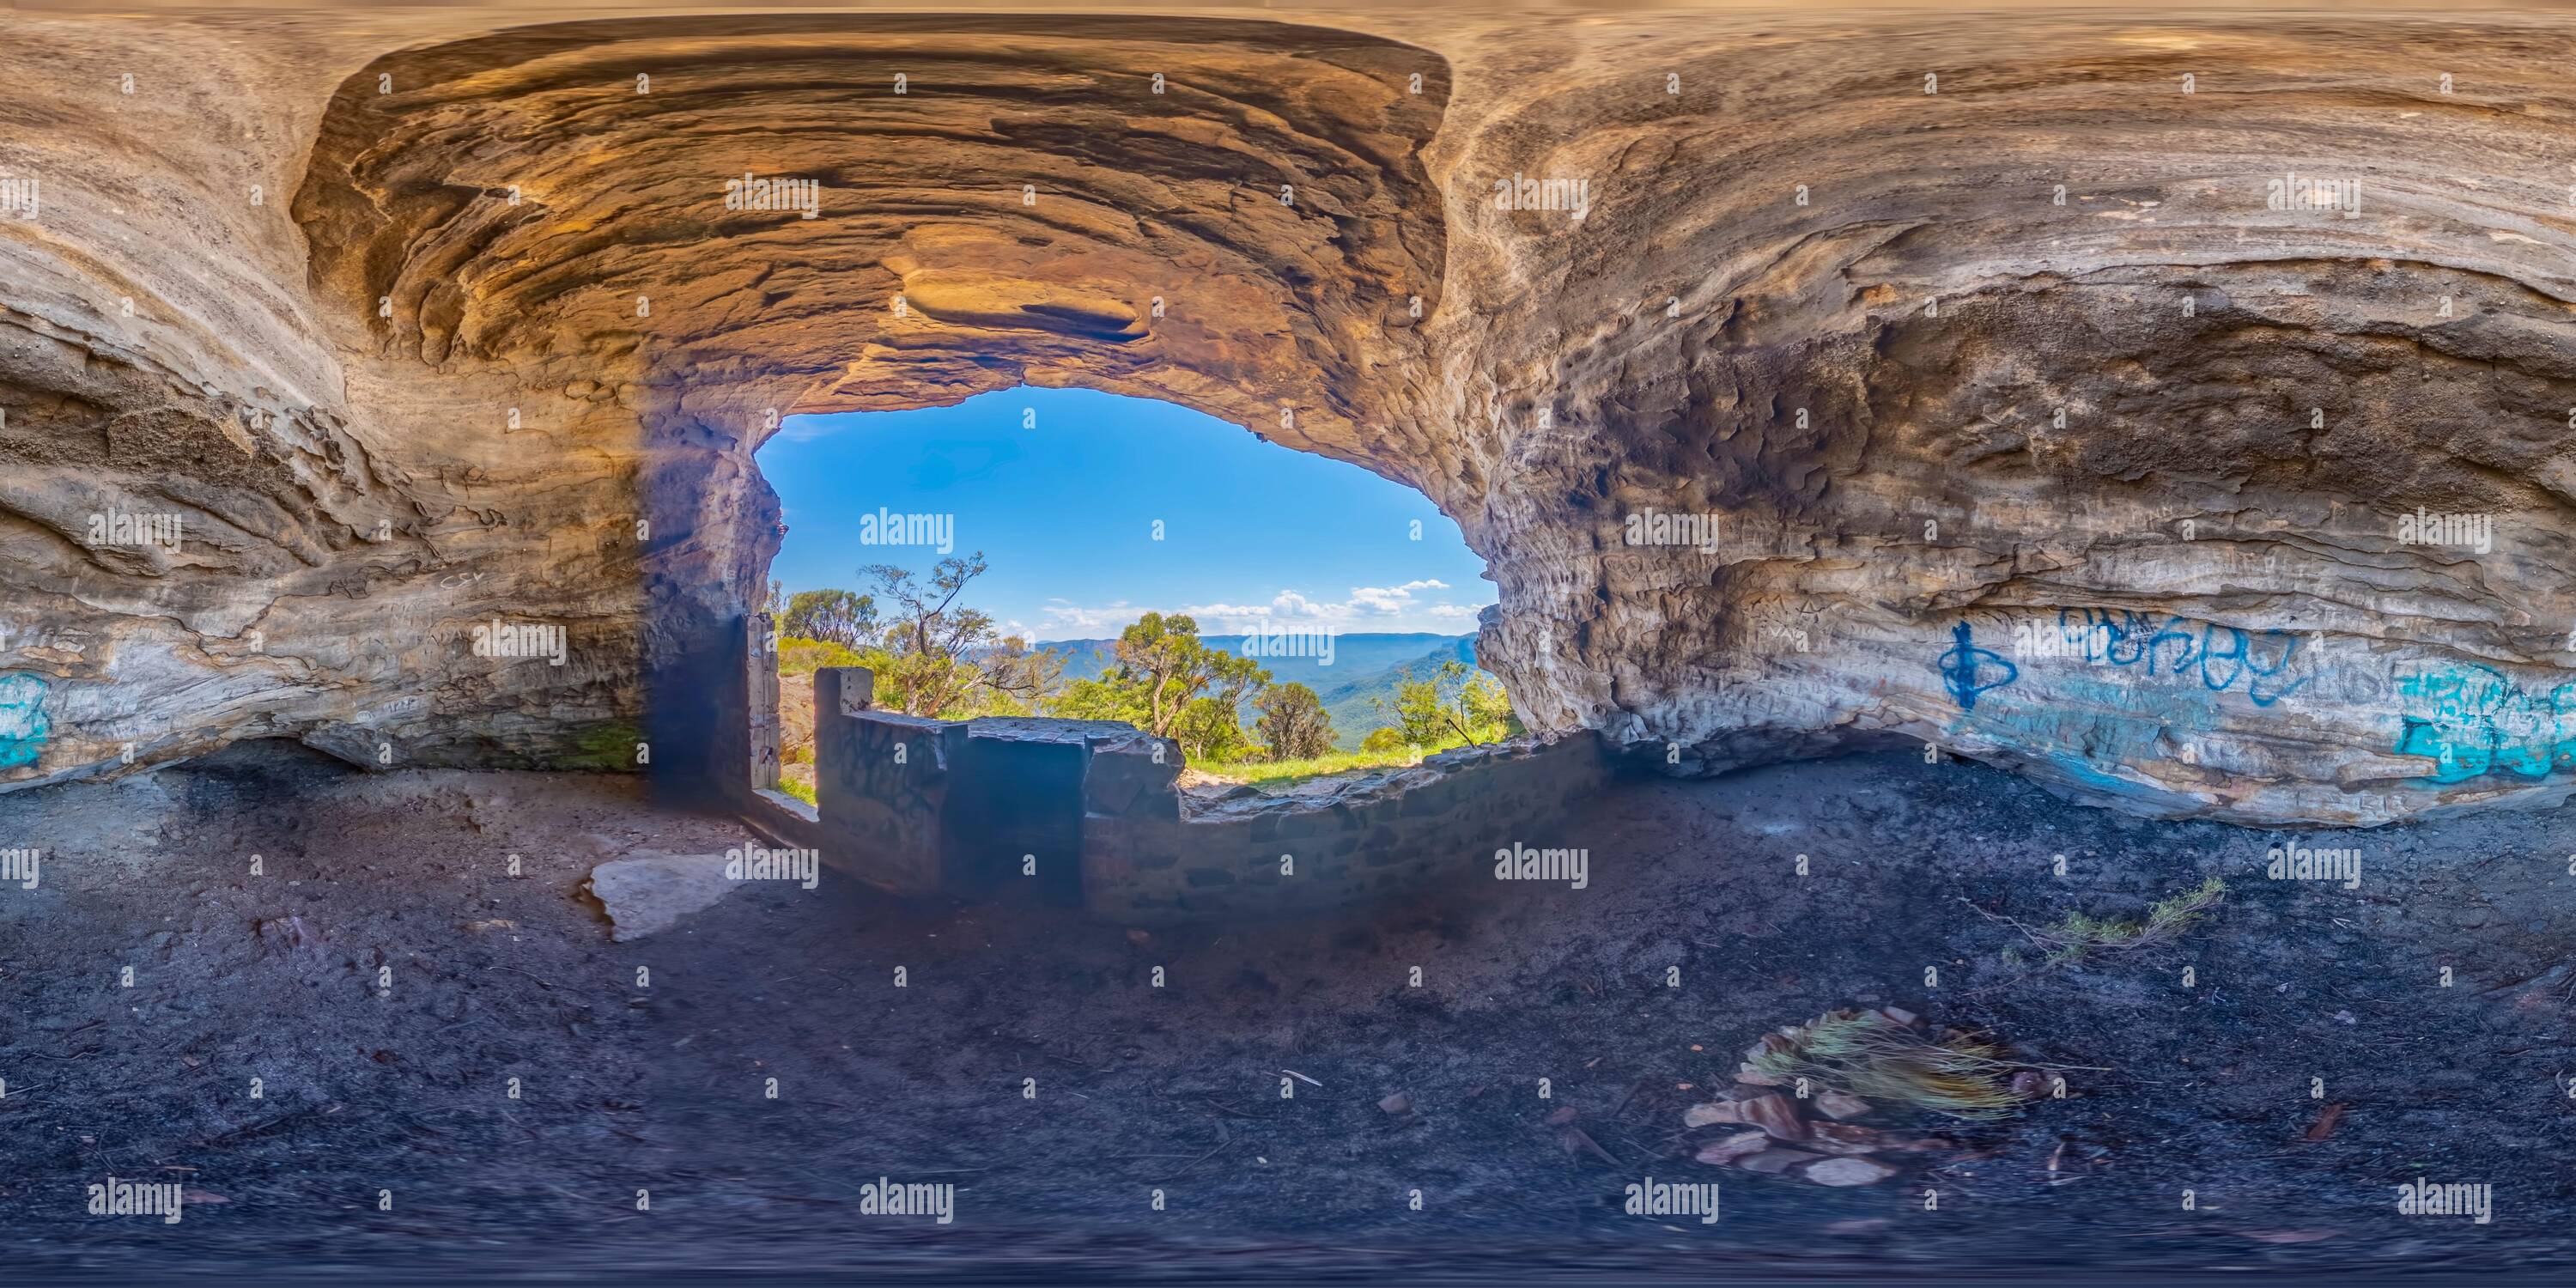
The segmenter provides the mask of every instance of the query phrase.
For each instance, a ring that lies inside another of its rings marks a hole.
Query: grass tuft
[[[2166,942],[2177,937],[2223,900],[2227,888],[2221,877],[2209,876],[2199,887],[2150,904],[2144,922],[2093,918],[2081,912],[2070,912],[2060,923],[2045,927],[2022,927],[2025,933],[2047,951],[2047,964],[2056,966],[2073,962],[2094,951],[2125,951]]]
[[[1907,1105],[1956,1118],[1978,1120],[2001,1118],[2023,1103],[2009,1088],[2009,1075],[2021,1065],[2006,1059],[2003,1049],[1960,1035],[1937,1040],[1871,1012],[1834,1011],[1765,1039],[1766,1050],[1746,1062],[1758,1072],[1790,1082],[1802,1077],[1816,1084],[1874,1101]]]
[[[1189,767],[1210,779],[1259,786],[1285,786],[1309,780],[1367,770],[1407,767],[1419,764],[1425,752],[1417,748],[1401,747],[1381,752],[1335,752],[1310,759],[1193,764]]]

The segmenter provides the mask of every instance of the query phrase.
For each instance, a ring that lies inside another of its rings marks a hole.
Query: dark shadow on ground
[[[0,1256],[33,1272],[281,1274],[395,1266],[412,1275],[716,1270],[1115,1279],[1462,1274],[1612,1278],[2156,1275],[2185,1271],[2565,1273],[2576,1255],[2570,1149],[2571,830],[2564,810],[2333,834],[2154,823],[2067,805],[2003,773],[1898,754],[1785,766],[1706,783],[1623,785],[1541,844],[1589,850],[1588,889],[1495,882],[1489,856],[1460,854],[1455,884],[1330,921],[1133,934],[1056,909],[901,905],[826,872],[818,889],[755,884],[666,934],[620,946],[576,889],[591,865],[637,848],[708,854],[751,841],[733,822],[657,809],[617,778],[427,772],[371,777],[259,751],[139,782],[0,796],[13,842],[48,847],[39,888],[0,890]],[[1922,1123],[1966,1143],[1876,1187],[1840,1190],[1696,1165],[1682,1121],[1762,1031],[1851,1004],[1897,1004],[2073,1067],[2072,1094],[1994,1126]],[[2001,960],[2017,933],[1978,910],[2039,924],[2074,910],[2125,917],[2214,873],[2231,885],[2226,905],[2178,943],[2037,973]],[[1624,1215],[1621,1187],[1647,1177],[1721,1182],[1725,1216],[1713,1226]],[[185,1220],[88,1215],[83,1188],[108,1177],[185,1183]],[[2265,849],[2286,841],[2361,849],[2361,885],[2265,879]],[[861,1214],[860,1186],[880,1178],[956,1185],[955,1223]],[[2494,1220],[2397,1215],[2396,1186],[2416,1179],[2493,1185]],[[1567,1106],[1614,1162],[1568,1151],[1545,1119]],[[2302,1139],[2327,1103],[2346,1107],[2325,1140]]]

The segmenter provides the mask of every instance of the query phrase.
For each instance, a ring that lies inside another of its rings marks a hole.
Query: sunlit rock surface
[[[1899,738],[2009,765],[2125,808],[2253,821],[2381,821],[2440,806],[2557,801],[2576,780],[2576,372],[2568,368],[2575,96],[2558,67],[2576,25],[2549,15],[2133,18],[1905,11],[1104,15],[671,16],[501,28],[488,13],[11,19],[2,110],[0,271],[0,788],[105,773],[280,733],[369,764],[650,765],[678,782],[742,783],[741,626],[779,532],[751,452],[787,413],[926,405],[1032,382],[1180,401],[1419,487],[1460,522],[1501,588],[1481,653],[1536,728],[1598,727],[1648,765],[1688,774]]]

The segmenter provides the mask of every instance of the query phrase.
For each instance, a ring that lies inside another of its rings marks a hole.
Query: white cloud
[[[1190,616],[1203,622],[1208,619],[1228,619],[1270,616],[1272,610],[1266,607],[1216,604],[1186,606],[1174,611]]]
[[[1209,635],[1241,634],[1263,625],[1344,632],[1371,631],[1431,631],[1456,634],[1462,623],[1472,623],[1483,606],[1420,599],[1420,593],[1451,589],[1445,582],[1425,579],[1390,587],[1353,587],[1343,602],[1319,602],[1292,588],[1278,591],[1267,604],[1217,602],[1156,609],[1120,601],[1106,606],[1087,607],[1056,599],[1047,605],[1047,638],[1092,638],[1113,635],[1150,610],[1189,615]]]
[[[1363,610],[1392,615],[1414,606],[1412,593],[1417,590],[1447,589],[1446,584],[1436,580],[1418,580],[1391,588],[1355,587],[1350,590],[1350,604]]]
[[[1087,637],[1114,634],[1135,621],[1147,610],[1131,606],[1123,600],[1102,607],[1083,607],[1058,598],[1048,602],[1043,610],[1047,617],[1047,628],[1040,633],[1050,638]]]

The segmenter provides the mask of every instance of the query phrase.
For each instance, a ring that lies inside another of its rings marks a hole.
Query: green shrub
[[[807,675],[823,667],[852,666],[862,665],[859,654],[844,645],[801,637],[785,636],[778,641],[778,673],[783,676]]]

